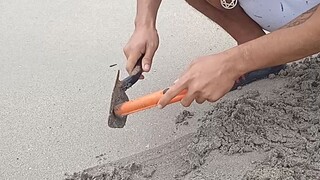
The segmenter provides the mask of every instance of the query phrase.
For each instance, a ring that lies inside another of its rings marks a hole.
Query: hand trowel
[[[120,70],[117,71],[116,81],[114,87],[111,100],[110,108],[108,120],[108,126],[112,128],[122,128],[125,126],[128,115],[141,111],[155,107],[160,99],[166,92],[169,88],[151,93],[147,95],[140,97],[136,99],[130,100],[129,99],[126,93],[126,91],[136,83],[139,79],[143,72],[142,67],[142,60],[143,56],[141,56],[137,62],[131,74],[131,75],[120,81],[119,78]],[[184,90],[179,94],[171,100],[169,104],[181,101],[188,91]]]

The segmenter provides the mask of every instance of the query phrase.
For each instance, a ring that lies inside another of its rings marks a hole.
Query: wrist
[[[230,73],[232,73],[232,77],[236,80],[237,79],[248,72],[249,72],[248,67],[247,63],[246,65],[247,54],[238,46],[236,47],[223,52],[223,56],[225,56],[224,61],[225,65]]]
[[[143,28],[152,29],[156,29],[156,18],[152,18],[149,16],[144,17],[138,16],[137,16],[134,23],[136,29],[137,28]]]
[[[250,54],[247,47],[245,45],[241,45],[236,47],[235,46],[234,50],[237,55],[238,59],[239,58],[236,64],[237,69],[241,75],[243,75],[253,70],[253,67],[252,69],[253,64],[248,62],[250,62]]]
[[[149,32],[153,31],[157,31],[156,27],[155,27],[154,23],[144,22],[137,22],[136,20],[135,25],[135,31],[149,31]]]
[[[146,28],[151,28],[155,29],[156,27],[156,22],[157,14],[159,7],[161,3],[161,0],[137,0],[137,12],[135,20],[135,27],[137,28],[144,27],[142,28],[148,27]]]
[[[240,74],[241,73],[243,75],[250,72],[255,70],[259,68],[257,63],[258,62],[260,61],[255,61],[253,60],[250,48],[251,44],[245,43],[245,44],[235,47],[234,50],[236,54],[236,57],[238,57],[238,61],[236,63],[237,68]]]
[[[147,29],[156,30],[156,28],[155,23],[151,22],[147,22],[135,21],[135,28],[136,30],[141,29]]]

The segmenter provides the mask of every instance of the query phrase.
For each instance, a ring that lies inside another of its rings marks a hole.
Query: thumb
[[[147,48],[146,52],[142,60],[142,67],[144,72],[149,72],[151,68],[153,56],[154,56],[156,50],[155,50],[151,48]]]

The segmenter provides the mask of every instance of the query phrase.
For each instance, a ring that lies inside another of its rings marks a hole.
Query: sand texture
[[[279,88],[267,87],[269,93],[261,92],[254,88],[235,99],[226,98],[212,105],[212,110],[205,112],[203,117],[199,119],[199,126],[196,133],[187,135],[176,141],[148,151],[108,164],[101,165],[67,176],[66,179],[184,179],[288,179],[320,179],[320,103],[320,57],[310,57],[299,63],[294,63],[289,66],[277,76],[270,76],[270,81],[277,82]]]

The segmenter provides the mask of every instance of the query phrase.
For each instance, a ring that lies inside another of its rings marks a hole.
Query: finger
[[[196,101],[198,104],[202,104],[207,100],[205,98],[199,97],[197,99],[196,97]]]
[[[138,78],[141,80],[145,78],[144,75],[142,75]]]
[[[138,60],[142,54],[138,51],[134,51],[136,52],[132,52],[131,55],[130,53],[127,60],[126,69],[129,74],[131,74],[131,73],[135,66]]]
[[[189,90],[187,94],[181,101],[181,104],[185,107],[189,107],[191,104],[195,99],[197,95],[195,93],[191,93]]]
[[[185,83],[186,81],[179,80],[177,83],[170,87],[168,91],[161,97],[158,103],[158,107],[161,109],[165,107],[170,101],[182,91],[187,88],[187,84]]]
[[[152,64],[152,60],[156,50],[155,49],[151,47],[147,47],[146,52],[142,60],[142,65],[144,72],[149,72]]]

